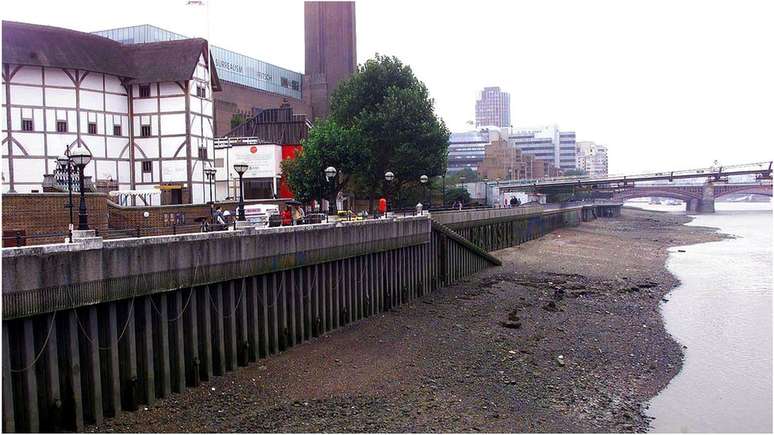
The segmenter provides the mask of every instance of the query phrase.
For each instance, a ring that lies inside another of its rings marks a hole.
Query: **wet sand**
[[[645,431],[649,425],[643,407],[681,369],[682,349],[665,331],[658,307],[663,297],[678,282],[665,268],[668,247],[719,239],[712,229],[682,226],[689,217],[627,209],[620,218],[598,219],[575,228],[561,229],[540,239],[494,253],[505,263],[403,307],[359,322],[186,391],[88,429],[97,432],[595,432]]]

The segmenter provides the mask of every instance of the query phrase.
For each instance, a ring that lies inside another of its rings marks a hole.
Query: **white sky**
[[[453,132],[467,129],[466,121],[473,120],[476,92],[485,86],[500,86],[511,94],[511,116],[514,127],[558,123],[562,129],[575,129],[578,140],[590,140],[609,145],[611,173],[705,167],[717,158],[723,165],[774,159],[774,1],[609,1],[553,0],[501,1],[361,0],[356,4],[358,63],[378,53],[399,56],[425,82],[436,101],[436,110]],[[2,0],[1,18],[89,31],[148,23],[189,36],[207,36],[205,7],[186,6],[186,0],[59,0]],[[298,0],[210,0],[210,39],[213,44],[300,72],[304,70],[303,2]]]

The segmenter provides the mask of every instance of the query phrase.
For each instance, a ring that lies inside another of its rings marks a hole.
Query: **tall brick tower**
[[[339,82],[349,77],[357,69],[356,41],[355,3],[348,1],[307,1],[304,8],[305,26],[305,62],[304,93],[312,108],[312,118],[320,118],[328,115],[330,104],[330,97]]]

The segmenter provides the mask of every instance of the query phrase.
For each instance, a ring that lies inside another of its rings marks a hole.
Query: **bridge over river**
[[[662,197],[683,200],[686,204],[686,211],[694,213],[710,213],[715,211],[715,199],[734,194],[751,194],[772,197],[772,182],[761,182],[755,183],[715,183],[709,182],[702,185],[679,185],[667,184],[635,185],[613,190],[611,200],[624,201],[635,198],[650,197]]]
[[[614,175],[603,177],[560,177],[538,180],[507,180],[487,183],[487,189],[495,189],[499,192],[509,192],[528,191],[544,193],[570,193],[589,192],[617,201],[646,197],[663,197],[683,200],[686,204],[686,211],[693,213],[711,213],[715,210],[714,205],[715,199],[732,194],[750,194],[772,196],[772,162],[759,162],[723,167],[707,168],[629,175]],[[740,176],[754,177],[755,181],[738,182],[730,182],[728,178]]]
[[[551,206],[532,205],[515,208],[442,212],[418,216],[261,229],[246,228],[225,232],[104,240],[87,231],[74,233],[75,243],[2,249],[3,311],[2,346],[3,430],[7,432],[84,431],[84,427],[155,401],[280,352],[332,330],[391,309],[501,262],[487,252],[517,245],[561,227],[577,225],[600,216],[616,216],[622,203],[604,201]]]

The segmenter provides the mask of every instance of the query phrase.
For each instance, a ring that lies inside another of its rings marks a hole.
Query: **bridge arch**
[[[688,202],[694,199],[701,199],[703,193],[682,189],[635,188],[630,188],[615,194],[612,199],[624,201],[631,199],[650,197],[658,197],[676,199]]]
[[[751,194],[772,197],[772,185],[756,185],[754,186],[741,186],[737,187],[727,186],[719,186],[715,188],[715,199],[725,196],[735,194]]]

